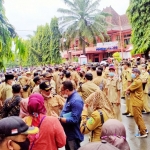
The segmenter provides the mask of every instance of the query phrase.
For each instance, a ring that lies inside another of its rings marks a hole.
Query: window
[[[125,45],[129,45],[130,43],[130,38],[126,39],[124,39],[124,43]]]
[[[127,34],[123,36],[125,37],[123,38],[130,38],[131,36],[131,34]]]
[[[120,41],[120,35],[117,35],[116,37],[116,41]]]

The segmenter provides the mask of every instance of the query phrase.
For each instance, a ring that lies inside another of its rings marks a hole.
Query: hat
[[[13,80],[14,79],[14,75],[12,74],[6,74],[5,76],[5,80]]]
[[[120,150],[107,142],[103,140],[100,142],[92,142],[85,145],[79,148],[79,150]]]
[[[39,76],[35,76],[33,80],[35,83],[40,80],[40,77]]]
[[[62,68],[61,64],[60,66],[59,64],[59,68]]]
[[[13,136],[21,134],[35,134],[39,132],[39,129],[36,127],[31,127],[27,126],[25,122],[19,117],[15,116],[10,116],[12,117],[3,118],[5,119],[0,120],[0,138],[2,138],[2,139],[9,136]]]
[[[142,64],[141,67],[145,68],[146,66],[146,64]]]
[[[52,88],[48,81],[45,81],[41,83],[39,87],[40,87],[41,90],[43,90],[47,91],[51,89],[52,89]]]
[[[115,67],[114,66],[110,66],[109,69],[110,70],[115,70]]]
[[[43,75],[47,78],[52,77],[54,76],[50,73],[48,72]]]
[[[33,74],[30,72],[26,72],[26,76],[28,74],[29,75]]]
[[[132,72],[138,73],[140,76],[141,73],[139,69],[138,68],[134,68],[133,67]]]

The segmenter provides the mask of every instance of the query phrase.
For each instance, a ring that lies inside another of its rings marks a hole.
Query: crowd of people
[[[119,63],[116,61],[110,61],[94,64],[85,64],[81,65],[67,64],[57,65],[49,67],[35,67],[29,71],[17,71],[13,70],[2,75],[1,74],[0,95],[0,149],[5,150],[42,150],[57,150],[57,149],[65,146],[65,150],[80,150],[97,149],[98,147],[102,150],[106,149],[111,149],[130,150],[129,144],[126,140],[126,133],[124,125],[122,123],[122,115],[126,115],[128,117],[133,117],[137,126],[137,133],[135,137],[143,138],[148,136],[148,131],[143,119],[142,114],[149,114],[150,112],[149,102],[150,82],[150,61],[141,59],[124,60]],[[89,144],[81,147],[81,142],[84,141],[84,134],[89,134]],[[125,112],[121,113],[121,99],[124,99],[126,104],[126,108]]]

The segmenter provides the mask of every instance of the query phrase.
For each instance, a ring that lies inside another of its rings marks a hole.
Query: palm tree
[[[59,8],[58,11],[59,12],[63,14],[63,16],[59,18],[59,20],[60,30],[62,34],[66,34],[68,36],[69,34],[69,38],[72,39],[78,38],[82,47],[84,56],[86,54],[85,49],[86,44],[88,44],[89,43],[85,41],[87,40],[94,43],[95,42],[97,37],[98,37],[103,41],[108,37],[107,34],[107,29],[106,31],[107,26],[106,17],[110,14],[104,13],[98,9],[100,2],[100,0],[93,0],[95,1],[89,0],[63,0],[65,4],[69,6],[69,9]]]

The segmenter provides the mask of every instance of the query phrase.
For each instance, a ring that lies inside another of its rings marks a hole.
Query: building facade
[[[129,21],[126,15],[127,14],[121,15],[120,15],[110,6],[111,7],[107,7],[102,11],[111,14],[111,16],[107,17],[106,21],[110,24],[108,28],[107,29],[107,33],[109,36],[109,40],[107,40],[107,42],[102,43],[100,39],[97,38],[97,43],[96,45],[90,44],[89,47],[86,47],[86,55],[88,59],[89,62],[98,62],[107,59],[108,57],[112,57],[113,53],[116,52],[120,52],[122,57],[127,59],[129,51],[132,49],[132,45],[130,44],[131,32],[131,27],[129,23]],[[83,53],[81,49],[77,47],[74,47],[75,44],[72,44],[68,53],[66,52],[65,52],[62,54],[63,58],[69,59],[69,58],[73,59],[74,57],[78,57]]]

